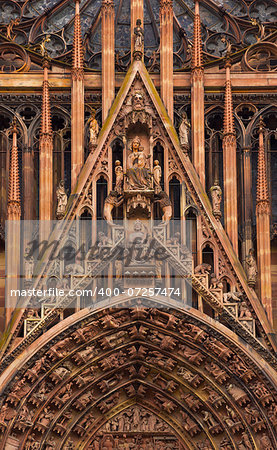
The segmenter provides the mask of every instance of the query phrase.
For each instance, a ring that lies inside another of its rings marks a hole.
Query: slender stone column
[[[11,295],[11,290],[17,290],[20,286],[20,218],[21,214],[20,195],[19,172],[17,141],[17,131],[16,122],[14,119],[12,127],[13,138],[9,173],[9,184],[7,208],[7,225],[6,229],[7,233],[6,252],[7,257],[6,264],[6,296],[6,324],[8,324],[15,305],[16,297]]]
[[[34,153],[32,148],[26,146],[23,153],[23,167],[24,189],[24,220],[35,220],[35,208],[34,187],[35,183],[34,168]]]
[[[202,59],[202,50],[201,27],[199,8],[199,2],[195,0],[194,34],[193,43],[191,83],[191,111],[192,133],[192,145],[193,163],[198,174],[203,187],[205,187],[205,145],[204,122],[204,69]]]
[[[251,161],[251,151],[250,147],[245,147],[242,149],[243,155],[243,186],[244,208],[244,239],[242,251],[243,252],[242,256],[242,260],[245,260],[246,255],[248,255],[251,248],[253,248],[252,235],[252,184]]]
[[[143,27],[144,12],[143,9],[143,0],[131,0],[131,59],[133,60],[134,47],[135,37],[134,33],[134,29],[136,26],[136,22],[139,18],[141,21],[141,27]]]
[[[264,142],[264,125],[261,117],[259,131],[259,145],[258,168],[257,190],[256,207],[256,218],[257,240],[257,257],[260,285],[260,294],[262,303],[264,306],[270,321],[273,322],[272,299],[271,270],[270,230],[270,207],[267,178]]]
[[[102,121],[104,122],[107,117],[111,105],[114,98],[115,86],[115,47],[114,40],[115,42],[114,17],[114,4],[113,0],[102,0]]]
[[[73,39],[73,56],[72,79],[71,102],[71,187],[74,188],[76,182],[84,161],[84,81],[83,58],[82,38],[81,34],[80,15],[80,4],[79,0],[75,0],[74,38]]]
[[[160,0],[160,61],[161,93],[161,97],[168,112],[168,114],[173,122],[173,7],[172,0]]]
[[[50,221],[53,216],[53,138],[51,122],[48,73],[49,63],[45,57],[43,64],[44,71],[43,92],[42,104],[41,129],[39,147],[39,217],[40,221]]]
[[[237,172],[236,149],[236,135],[234,129],[233,107],[232,98],[232,93],[230,75],[230,71],[231,65],[229,60],[227,60],[226,67],[225,99],[224,120],[223,149],[223,161],[224,183],[224,214],[225,228],[236,253],[238,253],[238,235],[237,190]]]

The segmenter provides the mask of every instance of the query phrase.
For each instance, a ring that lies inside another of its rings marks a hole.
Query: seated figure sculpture
[[[131,146],[131,152],[128,157],[126,176],[127,174],[127,183],[128,189],[135,190],[147,190],[151,189],[152,179],[151,181],[150,171],[147,165],[147,159],[151,156],[146,156],[143,149],[140,145],[141,142],[138,136],[133,139]]]

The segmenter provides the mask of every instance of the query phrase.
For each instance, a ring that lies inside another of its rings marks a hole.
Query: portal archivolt
[[[249,449],[256,448],[273,449],[276,445],[275,427],[277,423],[276,387],[271,378],[271,368],[263,361],[259,361],[254,352],[248,353],[242,342],[235,342],[233,333],[211,319],[207,323],[199,311],[180,311],[139,308],[104,310],[92,313],[84,310],[69,317],[66,329],[61,330],[59,323],[33,344],[19,362],[2,373],[3,399],[0,416],[0,422],[2,449],[9,443],[13,448],[30,449],[36,448],[57,449],[152,448],[169,449],[211,448],[232,449],[238,447]]]

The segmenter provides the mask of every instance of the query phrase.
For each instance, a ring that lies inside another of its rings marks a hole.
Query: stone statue
[[[239,308],[239,319],[248,318],[252,318],[252,316],[251,312],[248,307],[246,302],[244,301],[240,303]]]
[[[57,205],[56,214],[57,219],[62,219],[64,216],[67,204],[68,199],[67,198],[67,193],[66,193],[63,180],[61,180],[56,190],[57,201]]]
[[[250,248],[249,253],[246,257],[245,261],[246,267],[247,281],[249,286],[254,288],[257,280],[257,274],[258,274],[256,261],[254,255],[254,249],[251,249]]]
[[[162,172],[161,167],[158,160],[155,160],[154,163],[153,173],[154,185],[154,189],[156,194],[158,194],[161,190],[160,181],[161,183]]]
[[[24,255],[25,274],[25,278],[27,279],[31,279],[33,275],[34,265],[34,258],[32,255],[30,256],[31,247],[29,244],[26,248]]]
[[[162,221],[167,223],[171,218],[172,216],[172,207],[171,202],[168,196],[165,192],[161,190],[158,194],[156,194],[155,202],[159,202],[163,213],[162,220]]]
[[[95,117],[96,112],[95,111],[93,108],[91,111],[91,116],[89,120],[89,133],[90,137],[89,142],[91,145],[95,145],[97,142],[97,138],[99,131],[99,125]]]
[[[128,245],[132,246],[135,242],[137,245],[141,245],[142,243],[146,243],[148,238],[148,232],[147,228],[141,220],[137,219],[134,223],[133,228],[133,230],[128,237]]]
[[[136,23],[136,27],[134,29],[135,40],[134,45],[134,51],[141,51],[142,49],[143,44],[144,40],[144,31],[141,25],[141,23],[142,23],[140,19],[137,19]]]
[[[122,188],[124,176],[123,171],[123,169],[119,160],[116,160],[115,163],[115,171],[116,179],[115,186],[114,190],[119,194],[122,194],[123,189]]]
[[[212,200],[212,203],[213,213],[216,218],[220,219],[222,214],[220,208],[222,196],[222,191],[218,183],[218,180],[215,180],[214,184],[210,189],[211,196]]]
[[[151,155],[146,156],[143,149],[140,145],[141,142],[139,137],[137,135],[133,140],[131,146],[131,152],[128,157],[127,166],[127,171],[126,173],[128,181],[128,189],[139,190],[151,189],[151,181],[149,168],[147,168],[147,160]]]
[[[113,224],[112,212],[114,208],[120,206],[123,202],[123,198],[122,196],[118,197],[117,191],[113,190],[112,190],[106,198],[104,203],[103,214],[104,219],[110,224]]]
[[[182,115],[182,119],[181,123],[179,127],[179,136],[180,144],[186,147],[190,146],[189,145],[190,127],[191,126],[189,120],[188,122],[187,114],[184,112]]]

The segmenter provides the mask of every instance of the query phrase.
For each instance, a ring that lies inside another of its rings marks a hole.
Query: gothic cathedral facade
[[[4,0],[0,2],[0,301],[0,450],[39,449],[236,450],[277,449],[277,5],[275,0]]]

